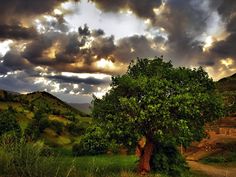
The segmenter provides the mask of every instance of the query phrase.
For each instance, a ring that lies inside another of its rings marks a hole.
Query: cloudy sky
[[[99,97],[108,91],[111,76],[121,74],[125,72],[129,63],[133,59],[145,57],[163,56],[166,61],[171,60],[174,66],[183,66],[192,68],[202,66],[214,80],[231,75],[236,72],[236,0],[130,0],[46,0],[0,0],[0,89],[4,89],[24,93],[35,91],[47,91],[68,102],[90,102],[93,94]]]

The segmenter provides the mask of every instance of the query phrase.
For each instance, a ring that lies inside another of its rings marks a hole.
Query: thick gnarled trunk
[[[146,142],[146,143],[144,147],[141,151],[139,165],[138,164],[138,169],[139,173],[144,174],[150,172],[151,169],[150,164],[151,157],[153,153],[154,146],[153,142],[149,139],[147,137]]]

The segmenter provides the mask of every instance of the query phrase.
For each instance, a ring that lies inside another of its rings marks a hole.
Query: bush
[[[187,164],[185,160],[178,150],[176,146],[171,144],[165,144],[157,143],[155,147],[153,155],[151,161],[151,166],[152,166],[154,171],[155,171],[169,175],[173,177],[181,176],[182,173],[188,169]]]
[[[39,122],[39,131],[42,133],[46,128],[50,127],[50,122],[47,117],[44,117],[40,119]]]
[[[56,120],[52,120],[51,122],[50,120],[50,126],[54,131],[55,129],[56,133],[60,135],[62,133],[64,125],[63,123]]]
[[[27,140],[32,141],[30,140],[34,141],[38,139],[39,137],[40,139],[40,133],[38,125],[36,121],[35,120],[31,120],[33,121],[29,123],[24,132],[24,136]]]
[[[14,131],[18,133],[19,135],[21,132],[21,130],[19,125],[16,119],[16,114],[12,109],[11,107],[11,109],[4,111],[0,113],[0,136],[4,134],[5,133],[12,131]]]
[[[73,135],[79,135],[84,134],[86,129],[87,125],[82,124],[78,123],[70,123],[66,125],[66,127],[69,133]]]
[[[103,130],[99,127],[93,127],[88,129],[87,133],[83,136],[78,144],[74,144],[72,148],[73,155],[77,156],[80,155],[93,155],[102,154],[106,152],[107,152],[109,144],[108,140],[105,137]]]

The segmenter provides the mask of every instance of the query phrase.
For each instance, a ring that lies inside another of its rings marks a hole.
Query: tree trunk
[[[151,157],[153,152],[154,146],[153,142],[151,140],[147,138],[146,141],[145,147],[142,149],[142,153],[141,154],[139,163],[138,168],[139,173],[144,174],[149,173],[151,169],[150,164]]]

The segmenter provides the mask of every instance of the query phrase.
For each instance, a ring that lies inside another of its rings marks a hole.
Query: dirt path
[[[188,163],[191,168],[192,169],[198,171],[200,171],[206,174],[210,177],[236,177],[236,166],[235,168],[229,167],[231,168],[223,167],[217,167],[209,165],[204,164],[194,161],[188,161]]]

